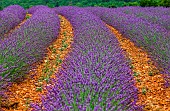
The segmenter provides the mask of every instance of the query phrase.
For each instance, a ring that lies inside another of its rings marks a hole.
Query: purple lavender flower
[[[89,7],[85,9],[93,13],[102,19],[103,21],[119,30],[123,35],[123,36],[128,38],[136,44],[134,45],[141,47],[148,52],[152,60],[159,64],[157,64],[157,67],[163,68],[162,72],[168,74],[168,79],[170,76],[170,68],[168,68],[170,61],[170,53],[169,49],[170,45],[170,35],[169,28],[170,18],[169,20],[170,14],[170,8],[158,8],[158,10],[154,8],[150,8],[130,7],[112,9],[99,7],[92,8],[94,7]],[[169,79],[166,84],[170,83]],[[167,80],[166,77],[165,80]]]
[[[42,59],[46,54],[46,47],[48,47],[57,37],[59,33],[60,23],[59,19],[55,12],[49,8],[46,8],[34,13],[31,18],[26,21],[21,27],[9,35],[0,45],[0,74],[1,80],[4,80],[0,84],[0,90],[2,89],[3,85],[4,84],[9,82],[9,80],[7,81],[6,79],[10,79],[10,83],[11,82],[19,80],[21,80],[21,78],[24,78],[27,73],[31,68],[31,65],[36,62]]]
[[[28,13],[32,14],[36,12],[37,10],[41,10],[42,9],[43,11],[44,8],[48,8],[48,6],[40,5],[36,5],[38,6],[34,6],[28,9],[27,10]]]
[[[135,104],[137,100],[137,88],[135,88],[133,78],[131,74],[130,75],[131,71],[119,45],[118,41],[114,35],[112,34],[99,17],[95,16],[91,13],[86,11],[83,9],[76,7],[66,6],[68,7],[62,7],[56,8],[56,13],[63,15],[70,21],[73,26],[74,30],[74,41],[72,45],[73,48],[69,55],[62,64],[62,68],[59,70],[59,73],[56,73],[57,80],[53,80],[53,83],[56,83],[54,87],[50,86],[47,87],[49,93],[45,96],[42,96],[42,104],[36,104],[32,103],[32,107],[34,108],[34,111],[42,110],[47,111],[84,111],[98,111],[111,111],[116,110],[121,111],[125,110],[130,111],[134,111],[137,109],[141,110],[141,106],[136,106]]]
[[[4,37],[4,33],[5,34],[17,25],[25,18],[26,12],[21,6],[16,5],[13,5],[9,6],[4,9],[0,12],[0,39],[1,41]]]

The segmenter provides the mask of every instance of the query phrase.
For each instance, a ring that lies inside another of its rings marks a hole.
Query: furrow
[[[147,52],[146,52],[134,45],[134,43],[129,40],[121,35],[118,30],[115,29],[115,28],[108,25],[107,26],[117,38],[119,42],[121,47],[126,53],[126,57],[130,59],[130,63],[133,73],[133,75],[136,81],[136,86],[140,92],[138,93],[139,99],[137,103],[137,104],[142,105],[144,105],[144,111],[170,111],[170,88],[165,88],[164,85],[165,81],[162,74],[160,72],[156,67],[153,62],[148,56]]]
[[[20,28],[20,26],[24,24],[27,20],[29,18],[33,15],[31,14],[26,14],[25,19],[22,21],[16,26],[12,29],[6,33],[4,34],[4,38],[2,39],[4,39],[11,34],[11,33]],[[3,42],[3,41],[2,40],[2,42]]]
[[[47,51],[47,56],[42,59],[44,60],[37,62],[32,66],[36,68],[31,69],[29,73],[27,78],[22,82],[17,84],[15,83],[10,87],[8,92],[6,93],[9,97],[9,100],[4,103],[6,107],[6,108],[3,109],[6,111],[18,111],[25,110],[23,111],[31,110],[30,105],[31,102],[41,103],[40,97],[41,98],[40,94],[43,95],[47,93],[46,88],[46,86],[52,85],[54,84],[50,81],[50,78],[55,78],[54,73],[56,73],[57,72],[59,67],[61,67],[61,64],[64,59],[70,51],[71,49],[71,44],[73,41],[73,30],[71,25],[67,19],[62,16],[58,16],[60,17],[60,31],[59,35],[55,41],[47,48],[48,52]]]

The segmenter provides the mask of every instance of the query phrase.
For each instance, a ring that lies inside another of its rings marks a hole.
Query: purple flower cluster
[[[129,111],[141,110],[141,106],[136,106],[135,104],[137,100],[137,89],[134,85],[134,81],[130,70],[127,62],[120,47],[117,39],[104,24],[99,17],[95,16],[91,13],[77,7],[65,6],[67,7],[60,7],[56,8],[56,12],[66,17],[70,21],[73,26],[74,30],[74,41],[72,44],[72,50],[68,56],[62,64],[62,67],[56,75],[57,80],[52,79],[52,82],[56,84],[53,86],[47,86],[48,92],[47,96],[42,96],[42,104],[34,104],[30,105],[34,108],[34,111],[89,111],[111,111],[115,110],[122,111],[126,110]]]
[[[28,9],[27,12],[30,14],[34,14],[32,13],[36,12],[37,8],[39,10],[43,9],[42,10],[45,8],[48,8],[48,6],[41,5],[38,5],[34,6]]]
[[[0,98],[3,97],[3,98],[7,98],[6,94],[5,96],[5,91],[7,91],[7,88],[6,87],[10,85],[11,85],[10,79],[6,78],[8,76],[1,77],[3,76],[0,76]],[[2,72],[2,71],[6,70],[0,65],[0,75]],[[0,110],[1,108],[1,103],[0,105]],[[0,102],[1,102],[1,101],[0,100]]]
[[[11,5],[13,6],[9,6],[4,9],[0,12],[0,40],[4,38],[4,34],[11,30],[13,28],[17,25],[25,18],[26,12],[21,6],[17,5]]]
[[[147,11],[145,12],[150,12],[161,15],[170,15],[170,8],[160,7],[146,7],[148,8],[143,8],[143,10]]]
[[[169,52],[170,44],[170,33],[169,31],[158,24],[154,24],[150,22],[146,19],[145,20],[139,17],[136,17],[135,13],[134,15],[133,13],[134,9],[130,11],[132,12],[127,12],[123,9],[125,8],[119,8],[113,9],[98,7],[89,7],[85,9],[93,13],[98,16],[104,21],[108,24],[114,27],[120,31],[123,35],[133,41],[136,45],[144,48],[144,50],[148,51],[152,59],[156,62],[158,67],[161,67],[165,70],[162,72],[168,74],[168,79],[170,76],[170,50]],[[165,84],[168,86],[170,86],[170,81],[168,81],[169,80],[165,78],[167,83]],[[167,11],[167,14],[166,12],[165,16],[169,16]],[[147,10],[147,9],[148,8],[144,9]],[[162,17],[164,17],[163,14]],[[130,14],[127,13],[132,13]],[[155,14],[158,15],[160,14]]]
[[[6,81],[2,79],[8,78],[6,79],[11,79],[10,81],[15,81],[21,78],[26,75],[26,72],[30,69],[30,65],[39,60],[42,59],[45,54],[47,50],[46,49],[57,37],[59,33],[60,23],[59,19],[57,15],[54,11],[49,8],[45,8],[42,10],[34,13],[31,18],[26,21],[22,26],[11,34],[0,44],[0,77],[1,81],[3,80],[4,82],[0,82],[0,90],[2,89],[1,85],[9,81]]]
[[[161,28],[165,28],[170,31],[170,25],[169,27],[170,21],[170,13],[168,13],[168,9],[170,12],[170,8],[162,8],[162,10],[156,11],[154,11],[158,9],[156,8],[150,8],[134,7],[121,7],[123,8],[118,8],[118,10],[125,13],[126,14],[128,14],[133,15],[133,14],[138,18],[140,18],[153,24],[157,24],[161,26],[163,27]]]

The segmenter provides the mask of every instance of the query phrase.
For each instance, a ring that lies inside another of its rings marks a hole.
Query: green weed
[[[42,92],[42,84],[41,86],[36,88],[36,91],[38,91]]]
[[[137,72],[133,72],[135,73],[132,75],[137,77],[138,75],[138,73]]]
[[[28,19],[31,17],[28,15],[27,14],[25,18]]]
[[[68,46],[68,44],[64,43],[62,47],[67,48]]]
[[[142,94],[145,95],[146,95],[147,90],[144,86],[142,89]]]
[[[155,75],[152,73],[154,72],[149,71],[148,75],[151,76]]]

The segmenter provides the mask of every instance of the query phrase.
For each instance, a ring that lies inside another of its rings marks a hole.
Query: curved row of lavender
[[[66,6],[62,7],[56,8],[56,12],[66,17],[70,21],[73,26],[74,30],[74,41],[72,44],[72,50],[66,60],[62,63],[62,67],[56,75],[57,80],[54,80],[51,82],[56,83],[54,86],[47,86],[48,92],[47,96],[42,96],[42,104],[34,104],[30,105],[34,108],[34,111],[94,111],[111,111],[115,110],[122,111],[126,110],[129,111],[141,110],[141,107],[135,105],[137,99],[137,89],[134,85],[134,81],[127,63],[117,40],[114,36],[100,19],[101,18],[97,17],[90,13],[88,13],[84,10],[77,7]]]
[[[112,9],[99,7],[92,8],[94,7],[92,7],[84,8],[98,16],[104,21],[108,24],[114,27],[120,31],[123,35],[124,36],[128,38],[132,41],[138,46],[140,47],[144,47],[144,50],[148,51],[151,57],[157,64],[155,64],[159,67],[162,67],[164,70],[161,72],[169,75],[165,77],[166,81],[165,86],[169,87],[170,85],[170,80],[169,82],[170,76],[170,50],[169,52],[170,46],[170,34],[167,30],[163,28],[159,25],[157,24],[153,24],[147,21],[140,18],[138,18],[133,14],[129,15],[124,13],[121,8]]]
[[[59,19],[56,13],[52,9],[48,8],[44,8],[43,10],[35,12],[30,19],[29,19],[18,29],[11,34],[10,34],[8,38],[4,40],[0,46],[0,90],[1,92],[4,86],[4,84],[9,82],[10,81],[16,81],[20,79],[24,76],[25,76],[29,69],[30,69],[30,65],[38,61],[44,57],[47,50],[46,49],[57,37],[59,33],[60,23]]]
[[[40,10],[46,8],[48,8],[48,6],[41,5],[38,5],[34,6],[26,10],[29,14],[32,14],[36,12],[36,10]]]
[[[134,14],[137,18],[140,18],[153,24],[157,24],[161,26],[169,31],[170,31],[170,8],[162,8],[162,10],[154,11],[155,10],[159,9],[157,8],[151,8],[135,7],[121,7],[123,8],[118,8],[118,10],[127,14],[132,15]]]
[[[26,13],[25,9],[18,5],[11,5],[13,6],[9,6],[4,9],[0,12],[0,40],[1,40],[4,38],[4,34],[11,30],[13,28],[21,22],[25,17]]]
[[[144,8],[142,9],[146,11],[144,12],[151,12],[156,14],[159,13],[161,15],[170,15],[170,8],[160,7],[146,7],[148,8]]]
[[[128,10],[131,9],[141,10],[147,13],[150,12],[156,14],[156,15],[159,14],[159,16],[166,15],[170,15],[170,8],[162,7],[147,7],[133,6],[129,6],[125,7],[119,7],[120,11],[122,8],[122,11],[125,10],[125,12],[127,8]],[[135,13],[135,10],[134,11]]]

